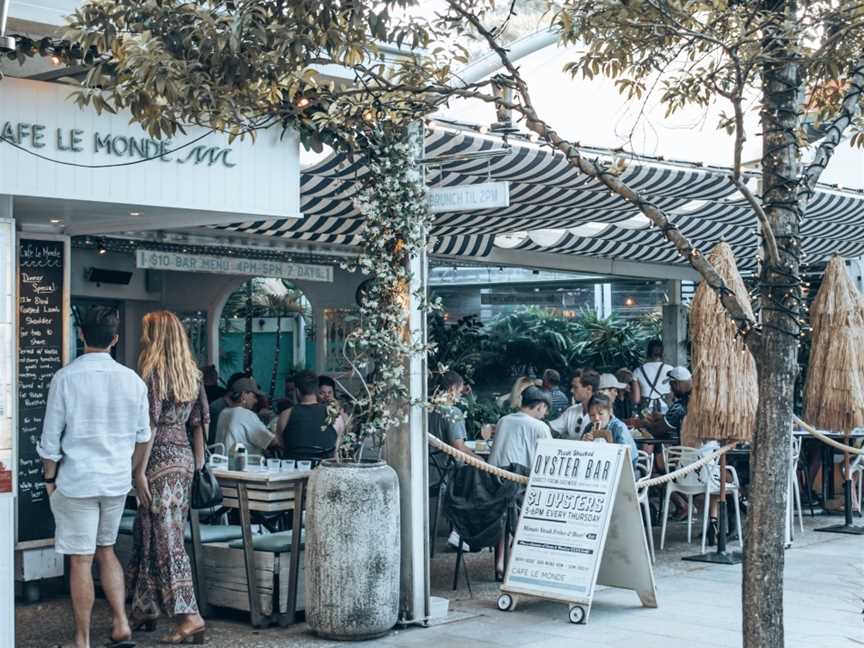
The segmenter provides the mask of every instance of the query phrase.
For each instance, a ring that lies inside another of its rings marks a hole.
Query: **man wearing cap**
[[[665,414],[653,413],[650,418],[639,422],[638,426],[647,430],[656,438],[680,438],[682,426],[687,413],[690,393],[692,389],[692,375],[686,367],[678,366],[670,370],[665,380],[676,399]]]
[[[270,447],[277,444],[277,438],[260,419],[253,410],[259,398],[264,396],[254,379],[250,377],[243,377],[234,382],[229,396],[231,405],[220,414],[216,431],[216,442],[224,444],[226,452],[230,452],[240,443],[253,453],[261,453]]]
[[[519,411],[502,417],[497,424],[493,447],[487,463],[504,469],[514,464],[524,467],[526,471],[530,468],[538,439],[551,438],[550,430],[543,421],[553,403],[549,393],[535,386],[531,386],[522,391],[522,405]]]

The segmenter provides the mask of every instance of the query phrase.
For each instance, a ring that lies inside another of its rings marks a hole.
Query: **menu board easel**
[[[570,605],[570,622],[585,623],[589,614],[596,584],[634,590],[645,607],[657,607],[653,568],[642,523],[628,448],[624,445],[548,439],[538,443],[505,577],[497,605],[503,612],[515,609],[520,594],[563,602]]]
[[[50,381],[68,358],[69,279],[70,249],[69,238],[26,233],[20,236],[18,247],[17,290],[17,347],[18,355],[17,378],[17,435],[16,440],[17,488],[16,549],[25,549],[53,544],[54,524],[42,475],[42,462],[35,449],[41,434]]]

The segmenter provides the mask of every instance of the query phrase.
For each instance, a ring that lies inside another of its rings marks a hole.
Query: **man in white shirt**
[[[522,391],[522,406],[518,412],[504,416],[497,423],[493,447],[487,463],[497,467],[506,468],[512,464],[523,466],[526,470],[530,468],[538,439],[551,437],[549,429],[542,420],[547,415],[552,403],[551,397],[548,392],[532,386]]]
[[[584,432],[590,427],[591,423],[588,413],[588,404],[594,394],[598,392],[600,376],[594,369],[583,369],[574,376],[571,382],[571,390],[575,403],[564,411],[559,417],[549,422],[549,426],[557,437],[579,440]]]
[[[70,557],[70,586],[75,622],[74,648],[90,648],[90,622],[94,598],[92,571],[94,555],[99,565],[101,584],[113,612],[112,645],[130,645],[131,631],[125,611],[125,591],[123,570],[113,550],[126,498],[131,488],[133,462],[141,461],[151,434],[147,387],[135,372],[114,361],[109,352],[118,340],[119,318],[116,309],[96,305],[87,312],[79,334],[85,345],[84,354],[56,373],[51,382],[41,438],[36,450],[43,460],[45,484],[56,525],[55,550]]]
[[[647,347],[647,355],[648,361],[633,371],[634,376],[639,384],[641,399],[640,409],[664,414],[668,408],[667,398],[670,393],[670,389],[667,378],[673,367],[663,362],[663,344],[659,339],[649,340]]]
[[[216,431],[216,442],[224,444],[225,451],[229,453],[240,443],[251,453],[260,454],[277,443],[279,431],[274,432],[269,429],[252,409],[256,404],[258,397],[263,396],[254,379],[246,377],[235,381],[230,396],[231,405],[220,413]]]

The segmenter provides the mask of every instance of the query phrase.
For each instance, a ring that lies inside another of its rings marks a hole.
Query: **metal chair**
[[[444,453],[430,448],[429,457],[429,498],[436,500],[435,507],[430,506],[430,558],[434,558],[437,538],[439,521],[443,513],[444,505],[444,494],[446,487],[448,473],[455,464],[455,459]]]
[[[699,495],[704,495],[702,534],[702,553],[705,553],[710,502],[710,496],[719,494],[721,480],[719,465],[716,460],[697,470],[667,482],[662,515],[661,538],[661,551],[665,545],[665,535],[668,518],[671,495],[676,492],[687,497],[688,505],[688,517],[687,542],[692,543],[693,497]],[[685,446],[663,446],[663,455],[667,473],[673,472],[703,458],[699,449]],[[743,543],[738,493],[741,491],[737,473],[733,467],[727,465],[726,470],[732,477],[732,483],[726,484],[726,492],[733,497],[739,543]]]
[[[644,521],[644,529],[650,552],[652,562],[655,562],[655,555],[649,496],[649,487],[640,487],[637,480],[637,497],[643,513]],[[650,477],[654,463],[654,454],[642,450],[638,450],[636,469],[636,480]]]

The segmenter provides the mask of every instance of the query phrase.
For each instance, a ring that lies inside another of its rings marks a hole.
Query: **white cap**
[[[599,390],[612,388],[617,389],[624,389],[628,386],[620,382],[619,382],[614,374],[606,373],[600,375],[598,388]]]
[[[692,373],[685,367],[681,366],[677,366],[669,371],[666,378],[663,382],[668,383],[674,381],[682,382],[692,380]]]

